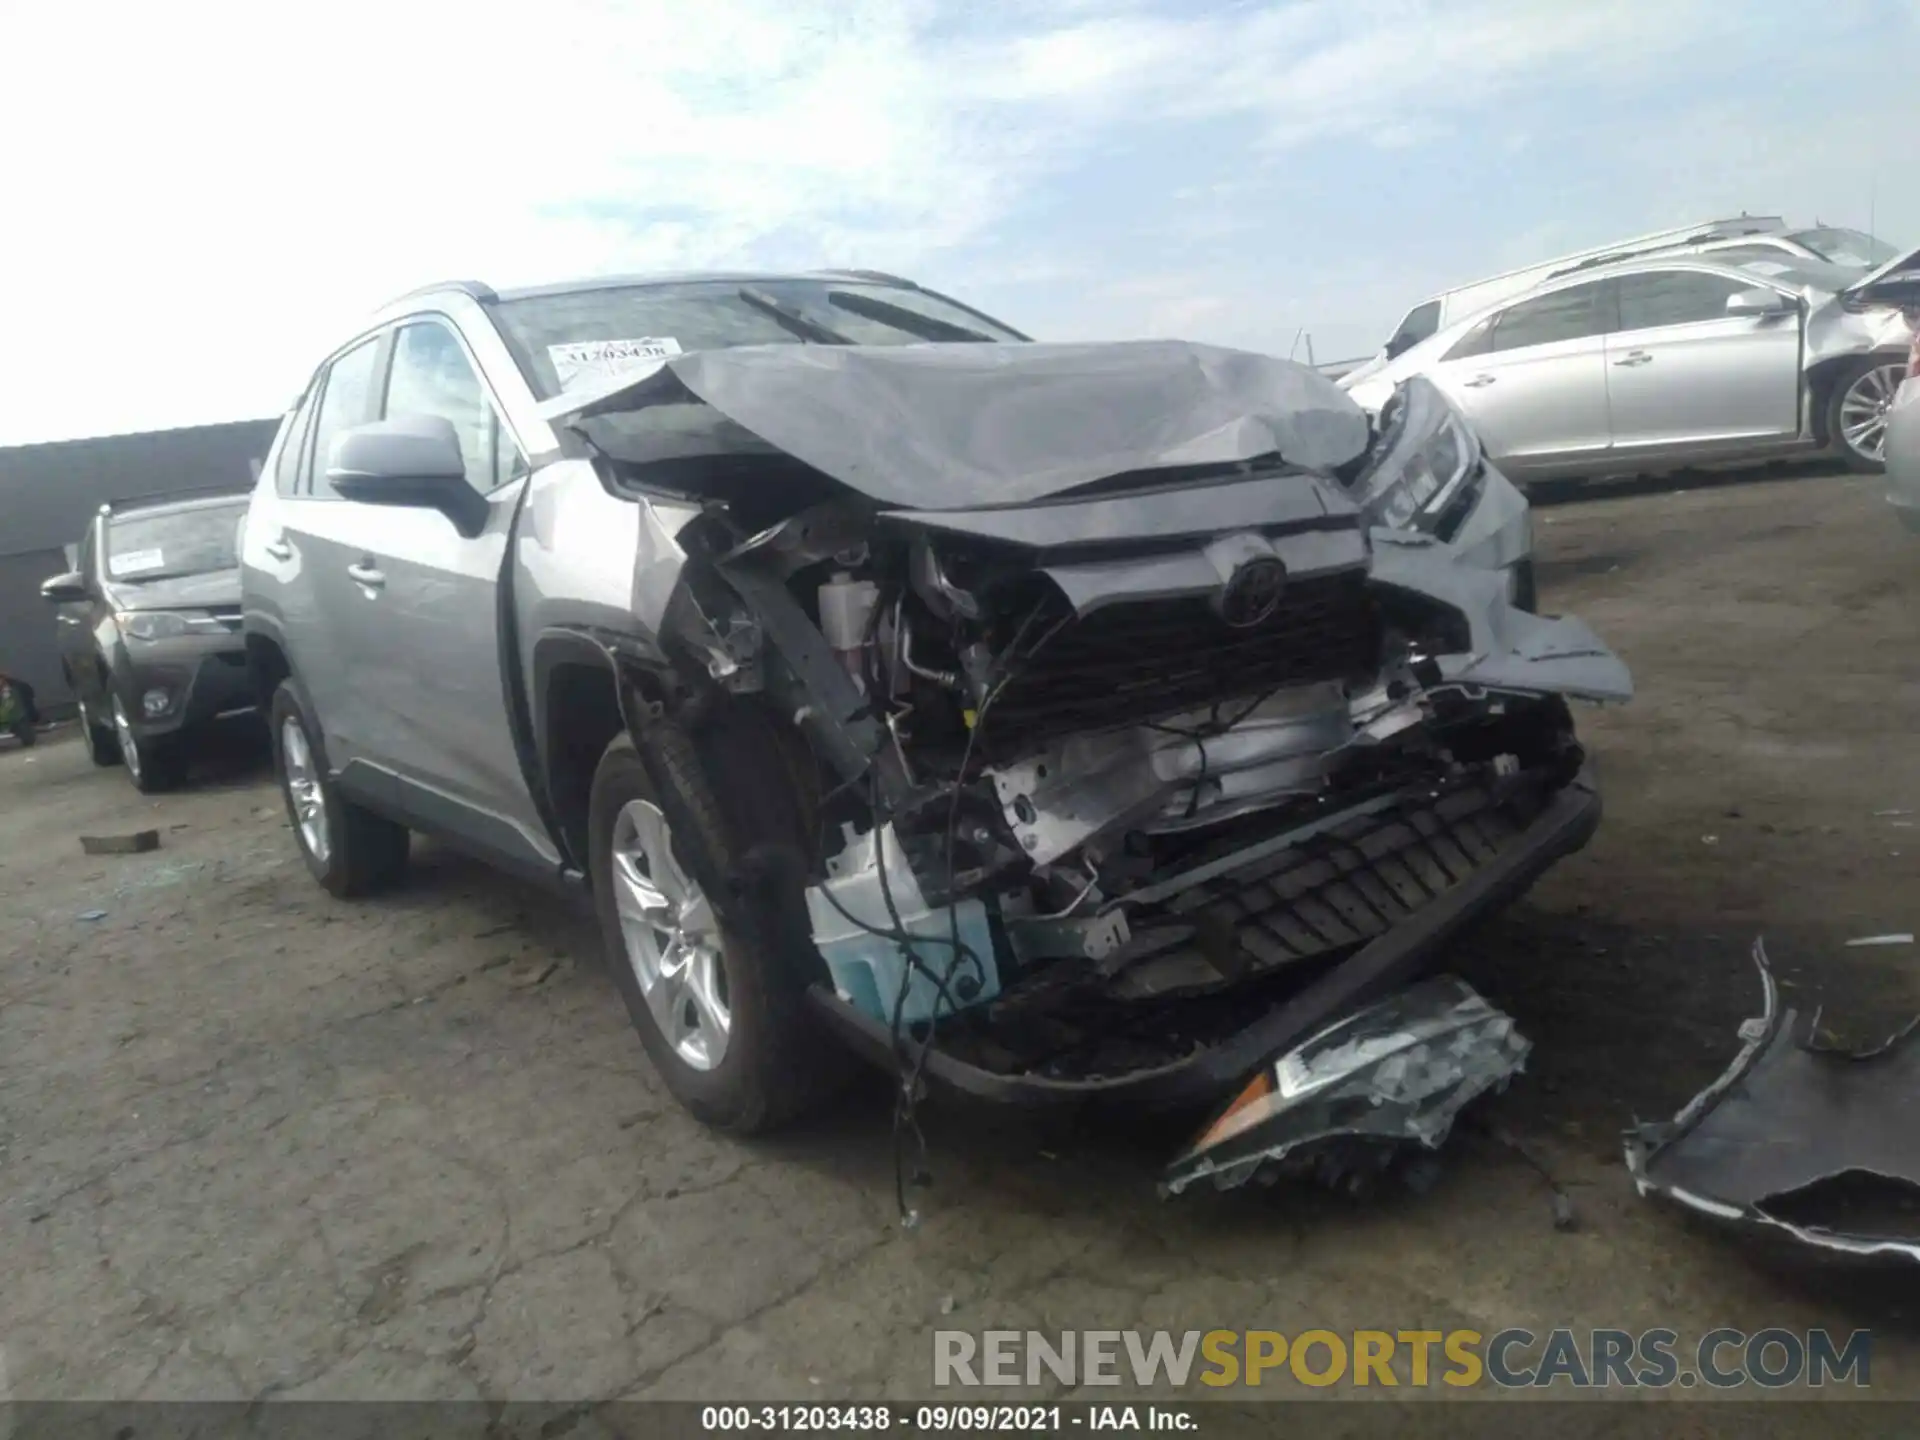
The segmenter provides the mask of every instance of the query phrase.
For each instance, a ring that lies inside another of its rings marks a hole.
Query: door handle
[[[1482,374],[1463,382],[1463,388],[1481,388],[1495,383],[1496,377],[1489,374]]]
[[[292,546],[283,540],[275,540],[264,543],[263,548],[268,556],[278,561],[285,562],[291,561],[294,557],[294,551]]]
[[[370,563],[360,562],[349,566],[347,572],[355,582],[370,589],[379,589],[384,587],[386,580],[384,573]]]
[[[1653,357],[1647,352],[1643,350],[1636,350],[1621,359],[1614,361],[1614,365],[1624,367],[1636,367],[1652,363]]]

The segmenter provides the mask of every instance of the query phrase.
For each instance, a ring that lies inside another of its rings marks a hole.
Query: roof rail
[[[913,289],[921,288],[916,282],[901,276],[878,270],[863,268],[848,268],[830,272],[882,283],[892,284]]]
[[[428,295],[448,291],[455,291],[482,303],[491,303],[497,300],[497,294],[492,288],[480,282],[471,280],[446,280],[421,286],[392,298],[385,304],[390,305]]]
[[[1652,256],[1666,254],[1692,246],[1751,236],[1779,233],[1782,223],[1778,217],[1743,217],[1704,223],[1692,229],[1691,233],[1675,237],[1633,242],[1584,257],[1550,272],[1547,278],[1551,279],[1582,270]]]

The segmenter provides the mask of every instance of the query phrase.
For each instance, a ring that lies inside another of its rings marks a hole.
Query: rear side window
[[[1520,349],[1595,336],[1605,331],[1598,302],[1600,284],[1571,287],[1517,303],[1498,315],[1493,326],[1490,349],[1497,352]]]
[[[325,477],[330,441],[342,430],[367,421],[373,413],[375,371],[379,350],[379,337],[373,337],[340,355],[330,365],[324,381],[314,427],[311,493],[328,496],[334,494]]]
[[[275,460],[275,488],[280,495],[294,495],[300,490],[306,452],[319,385],[311,386],[294,413],[286,423],[281,448]]]
[[[1630,331],[1726,319],[1728,297],[1754,286],[1744,281],[1699,271],[1675,270],[1624,276],[1617,281],[1621,330]]]

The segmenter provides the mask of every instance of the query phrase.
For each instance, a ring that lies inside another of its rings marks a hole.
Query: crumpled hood
[[[1326,472],[1361,455],[1370,439],[1367,415],[1329,380],[1295,362],[1177,340],[1092,344],[933,344],[890,347],[771,345],[719,349],[674,356],[615,389],[559,397],[541,408],[550,419],[632,412],[696,398],[764,442],[882,504],[934,510],[1028,503],[1131,471],[1247,461],[1276,454],[1291,466]]]

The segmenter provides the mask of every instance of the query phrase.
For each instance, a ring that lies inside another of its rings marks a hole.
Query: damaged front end
[[[1628,699],[1627,671],[1577,619],[1536,616],[1510,603],[1508,576],[1446,537],[1469,537],[1504,565],[1471,514],[1494,477],[1456,423],[1443,444],[1397,432],[1376,438],[1347,397],[1303,368],[1198,347],[949,347],[965,355],[731,352],[683,357],[609,406],[592,440],[615,481],[645,498],[667,473],[702,476],[696,514],[674,534],[678,568],[658,640],[687,686],[715,703],[759,703],[802,738],[811,764],[805,919],[818,960],[820,1012],[870,1056],[982,1097],[1032,1103],[1107,1097],[1154,1105],[1209,1105],[1274,1056],[1425,971],[1447,938],[1587,840],[1600,814],[1566,701]],[[646,453],[639,426],[610,423],[654,405],[684,415],[704,405],[736,430],[724,465]]]

